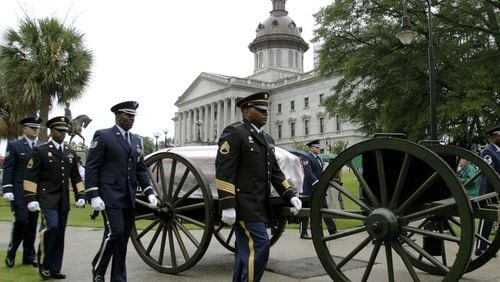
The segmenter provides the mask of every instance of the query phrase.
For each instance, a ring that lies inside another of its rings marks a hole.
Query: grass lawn
[[[30,265],[22,265],[22,255],[18,255],[16,258],[16,263],[13,268],[9,268],[5,265],[4,260],[6,256],[6,251],[1,249],[0,253],[0,257],[1,261],[0,266],[0,281],[13,281],[26,282],[43,281],[38,273],[38,269],[33,267]]]

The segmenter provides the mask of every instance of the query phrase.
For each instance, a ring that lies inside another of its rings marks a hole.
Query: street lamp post
[[[169,143],[168,145],[168,134],[169,130],[167,129],[162,130],[164,131],[164,146],[167,147],[168,147]]]
[[[198,119],[198,120],[195,121],[196,126],[197,124],[198,133],[197,131],[198,136],[197,138],[199,139],[197,140],[201,142],[201,125],[203,124],[203,120]]]
[[[427,10],[428,28],[428,80],[430,99],[430,140],[437,140],[437,123],[436,100],[436,90],[435,67],[435,50],[433,45],[432,30],[432,21],[431,0],[425,0],[427,4],[428,12]],[[411,30],[410,18],[407,13],[407,0],[404,0],[403,9],[402,32],[398,33],[397,37],[401,42],[402,44],[406,45],[410,44],[417,35],[417,33]]]
[[[156,150],[154,151],[158,151],[158,139],[160,135],[160,133],[158,132],[157,132],[153,133],[153,134],[156,140],[155,146]]]

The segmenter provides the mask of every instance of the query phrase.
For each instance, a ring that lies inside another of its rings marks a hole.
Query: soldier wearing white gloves
[[[33,116],[29,116],[22,119],[20,123],[23,127],[23,135],[21,138],[14,140],[8,142],[3,167],[3,198],[9,202],[14,219],[12,231],[11,240],[8,246],[5,262],[7,267],[13,267],[15,262],[15,258],[18,247],[22,244],[23,248],[23,264],[38,266],[34,245],[36,236],[36,230],[39,211],[32,212],[27,209],[27,204],[24,198],[24,189],[22,184],[26,167],[34,149],[38,144],[38,136],[40,129],[41,118]]]
[[[285,202],[290,204],[292,213],[297,214],[302,207],[302,203],[283,174],[276,160],[274,148],[274,141],[271,136],[264,132],[262,128],[267,121],[268,99],[269,93],[261,92],[249,96],[241,100],[236,105],[241,108],[243,121],[232,124],[225,128],[218,141],[218,150],[216,160],[216,185],[218,192],[220,206],[222,210],[221,221],[234,226],[236,237],[236,249],[233,281],[261,281],[268,260],[270,245],[266,224],[271,221],[270,206],[270,199],[271,183]]]
[[[67,219],[70,209],[69,180],[71,181],[76,200],[75,205],[80,208],[85,206],[84,193],[84,186],[78,170],[76,159],[76,152],[63,143],[68,129],[67,119],[61,115],[48,120],[46,124],[50,131],[50,139],[47,143],[39,145],[34,151],[31,159],[27,165],[24,178],[24,197],[27,203],[27,208],[32,212],[41,211],[43,218],[40,234],[41,239],[40,250],[39,273],[43,279],[63,279],[67,276],[61,272],[64,250],[65,232]]]
[[[150,208],[157,208],[158,202],[151,185],[144,159],[142,144],[140,139],[129,131],[133,126],[138,103],[134,101],[125,101],[114,106],[110,109],[114,114],[116,123],[113,127],[96,131],[90,146],[85,169],[85,176],[86,196],[89,200],[93,209],[102,213],[104,226],[103,242],[92,263],[93,281],[104,281],[107,267],[112,262],[110,281],[127,281],[126,266],[126,256],[127,244],[133,224],[136,192],[137,185],[141,186],[143,194],[148,198]]]

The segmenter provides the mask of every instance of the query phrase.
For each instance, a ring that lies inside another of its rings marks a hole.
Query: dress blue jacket
[[[135,197],[136,189],[139,185],[147,196],[153,193],[146,165],[145,165],[142,145],[139,138],[131,133],[130,144],[126,141],[117,126],[109,128],[96,131],[90,146],[85,171],[85,191],[87,199],[91,199],[95,197],[100,196],[107,207],[114,208],[126,208],[135,207]]]
[[[13,203],[15,207],[26,208],[26,204],[24,198],[24,191],[23,184],[24,176],[28,161],[30,160],[33,150],[28,142],[23,136],[22,138],[8,142],[6,152],[3,168],[3,193],[14,193],[14,201]]]
[[[481,152],[481,156],[496,172],[500,174],[500,149],[490,142]],[[480,195],[495,191],[494,190],[493,187],[488,178],[486,177],[480,177],[479,193]]]
[[[312,196],[321,176],[323,172],[322,162],[319,156],[316,159],[316,155],[310,152],[307,156],[307,164],[304,165],[304,177],[303,194],[307,196]],[[321,165],[320,162],[321,161]]]

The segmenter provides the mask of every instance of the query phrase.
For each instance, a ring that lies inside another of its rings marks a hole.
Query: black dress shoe
[[[15,258],[6,257],[5,262],[6,266],[10,268],[12,268],[14,266],[15,262]]]
[[[334,231],[329,231],[329,235],[333,235],[337,233],[337,230],[332,230]]]
[[[104,275],[100,274],[95,274],[93,277],[93,282],[105,282]]]
[[[300,238],[303,239],[309,240],[313,238],[311,237],[307,234],[301,234]]]
[[[476,249],[474,254],[477,256],[481,256],[484,252],[484,250],[482,250]]]
[[[47,269],[42,266],[39,269],[39,273],[42,278],[43,279],[45,280],[50,279],[52,278],[51,273],[51,271]]]
[[[36,268],[37,266],[38,268],[38,262],[35,260],[31,260],[33,261],[23,261],[23,263],[21,264],[26,265],[31,265]]]
[[[59,272],[57,272],[51,271],[51,278],[56,279],[65,279],[66,277],[66,275]]]

